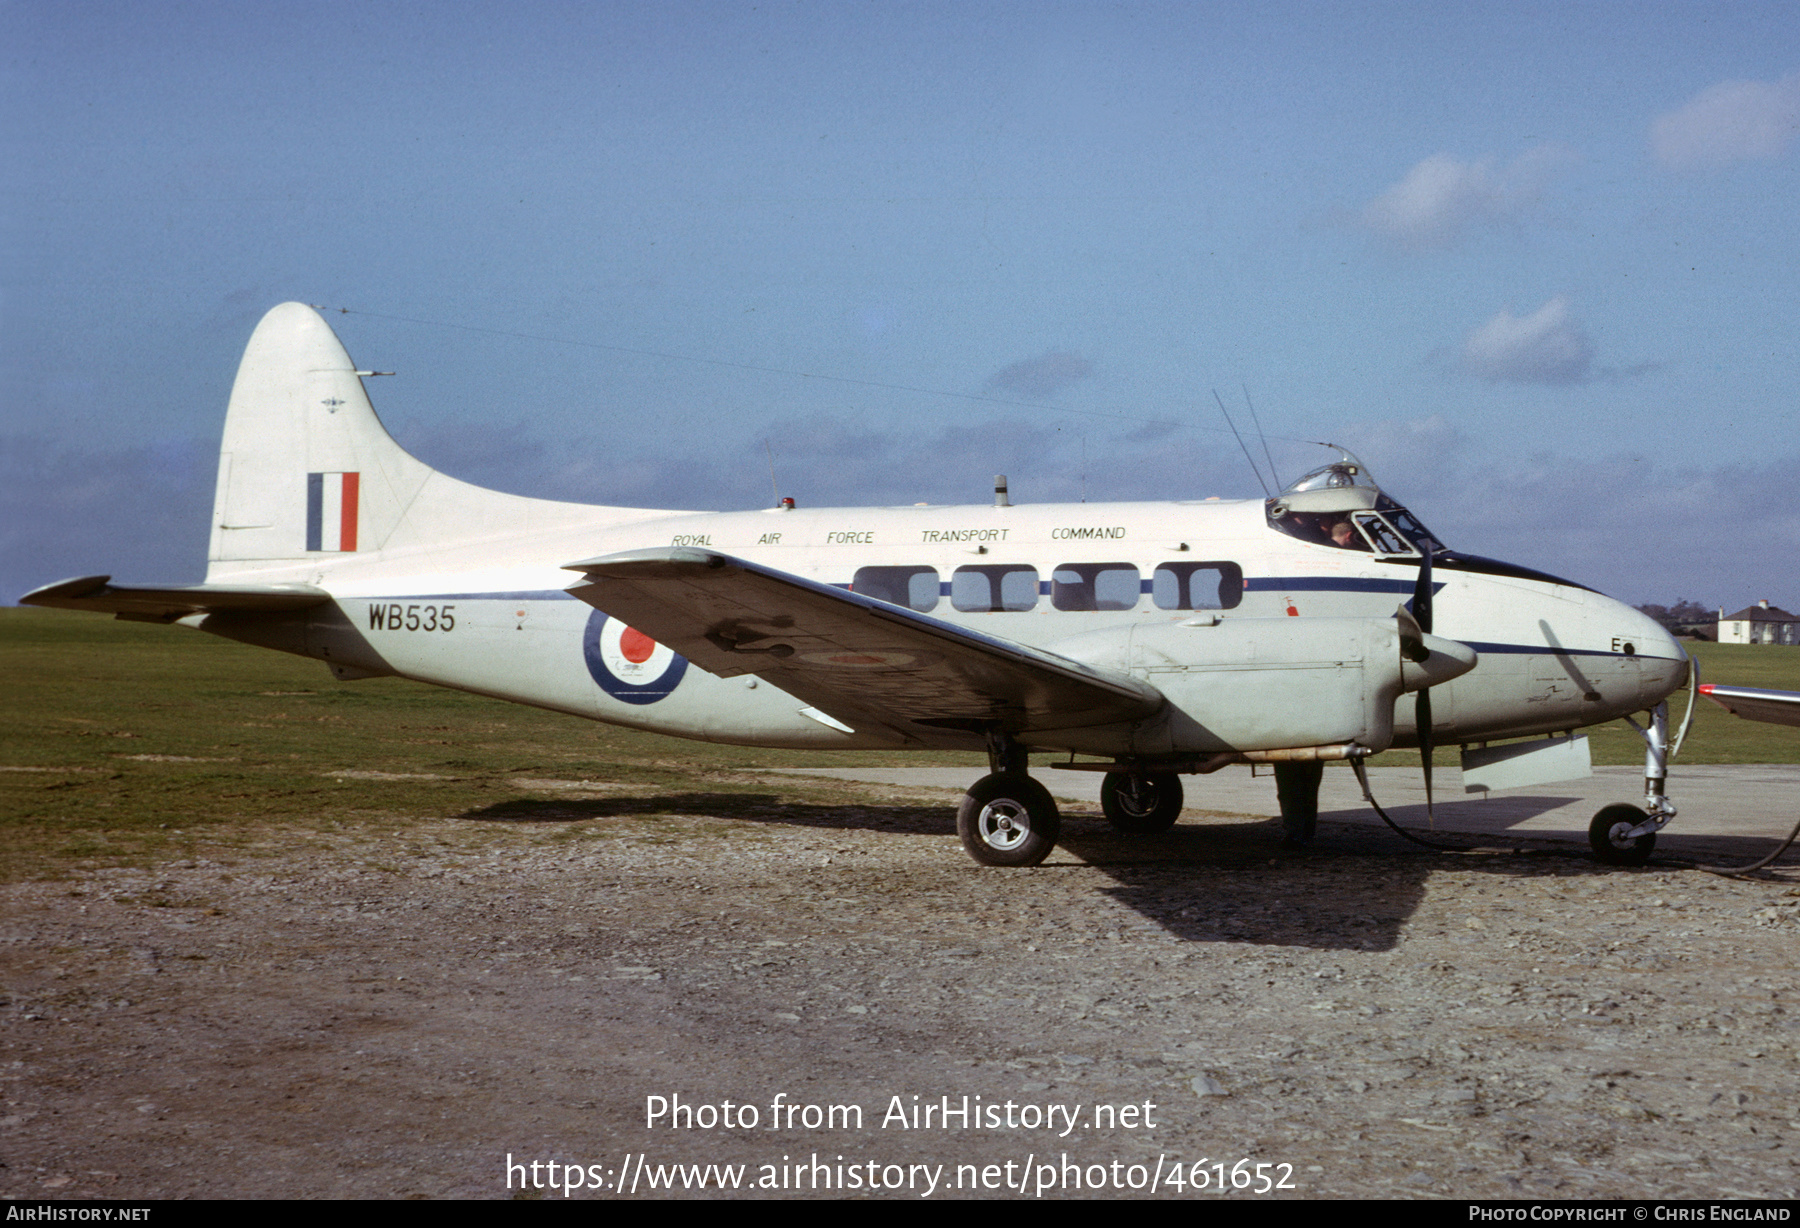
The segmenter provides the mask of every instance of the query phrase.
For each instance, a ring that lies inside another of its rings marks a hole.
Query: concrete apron
[[[1658,853],[1752,861],[1766,855],[1800,818],[1800,765],[1675,765],[1671,768],[1667,791],[1680,815],[1658,835]],[[1616,803],[1643,804],[1643,780],[1640,767],[1598,767],[1590,778],[1503,792],[1465,794],[1458,768],[1438,768],[1434,775],[1436,831],[1505,839],[1509,836],[1587,843],[1588,825],[1599,808]],[[1273,777],[1263,767],[1255,777],[1241,765],[1204,776],[1184,776],[1184,824],[1203,822],[1206,815],[1266,818],[1278,814]],[[983,773],[980,768],[838,768],[770,769],[777,774],[803,775],[906,787],[963,790]],[[1374,797],[1398,824],[1429,836],[1422,778],[1418,768],[1382,767],[1369,770]],[[1319,822],[1385,828],[1364,802],[1352,770],[1342,763],[1328,765],[1321,789]],[[1060,802],[1098,809],[1101,774],[1036,765],[1032,772]],[[1799,840],[1777,864],[1800,862]]]

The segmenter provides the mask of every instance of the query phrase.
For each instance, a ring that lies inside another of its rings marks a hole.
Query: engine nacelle
[[[1203,616],[1178,622],[1149,623],[1073,637],[1050,646],[1050,650],[1079,661],[1146,680],[1168,698],[1168,708],[1134,728],[1131,739],[1133,754],[1152,755],[1281,749],[1355,743],[1376,752],[1392,743],[1394,705],[1400,693],[1449,680],[1475,667],[1476,654],[1464,644],[1429,636],[1422,637],[1429,654],[1423,662],[1408,661],[1403,652],[1403,629],[1395,620],[1362,618],[1226,618]]]

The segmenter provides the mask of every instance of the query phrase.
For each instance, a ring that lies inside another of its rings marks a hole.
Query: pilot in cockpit
[[[1327,527],[1328,536],[1332,545],[1341,548],[1361,550],[1367,552],[1371,549],[1367,542],[1357,530],[1349,517],[1337,517],[1331,519]]]
[[[1267,503],[1269,527],[1299,540],[1323,546],[1391,557],[1416,556],[1421,550],[1436,553],[1444,548],[1408,511],[1381,492],[1360,462],[1345,450],[1342,461],[1329,464],[1303,476]]]
[[[1368,552],[1370,548],[1349,517],[1339,514],[1324,514],[1312,515],[1299,514],[1290,516],[1282,527],[1289,534],[1314,543],[1344,549],[1354,549]]]

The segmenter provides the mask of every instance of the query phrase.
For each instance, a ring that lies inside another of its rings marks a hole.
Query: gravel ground
[[[1093,814],[1072,813],[1053,862],[1028,872],[979,868],[955,845],[945,793],[803,784],[746,808],[742,783],[720,776],[686,793],[545,780],[559,799],[412,826],[400,835],[297,839],[244,853],[0,888],[0,1193],[7,1197],[556,1197],[506,1161],[576,1163],[602,1196],[649,1195],[665,1164],[743,1164],[743,1193],[808,1194],[821,1177],[890,1185],[883,1197],[1005,1195],[1001,1181],[1058,1194],[1120,1193],[1154,1178],[1165,1196],[1216,1197],[1234,1168],[1306,1197],[1793,1197],[1800,1195],[1795,934],[1800,888],[1671,870],[1602,871],[1571,845],[1452,858],[1339,827],[1310,856],[1280,856],[1270,821],[1192,812],[1170,836],[1121,841]],[[901,1125],[888,1111],[967,1098],[1001,1115],[998,1123]],[[654,1097],[691,1106],[755,1106],[757,1123],[645,1119]],[[861,1108],[856,1124],[771,1120],[774,1103]]]

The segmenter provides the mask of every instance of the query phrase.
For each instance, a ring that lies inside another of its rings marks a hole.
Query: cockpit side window
[[[1406,539],[1422,552],[1427,551],[1435,553],[1446,548],[1416,517],[1405,508],[1394,505],[1380,508],[1385,516]]]
[[[1278,519],[1271,519],[1271,524],[1288,535],[1314,544],[1342,549],[1352,549],[1367,552],[1371,550],[1370,544],[1357,529],[1356,522],[1346,512],[1308,513],[1291,512]]]
[[[1408,555],[1417,553],[1409,542],[1404,538],[1377,512],[1353,513],[1352,520],[1368,543],[1372,543],[1375,553],[1382,555]],[[1367,544],[1359,548],[1368,549]]]
[[[1386,556],[1411,556],[1426,548],[1434,552],[1444,548],[1410,513],[1386,500],[1379,511],[1327,512],[1323,513],[1288,511],[1279,516],[1271,514],[1268,524],[1289,536],[1318,545]]]

